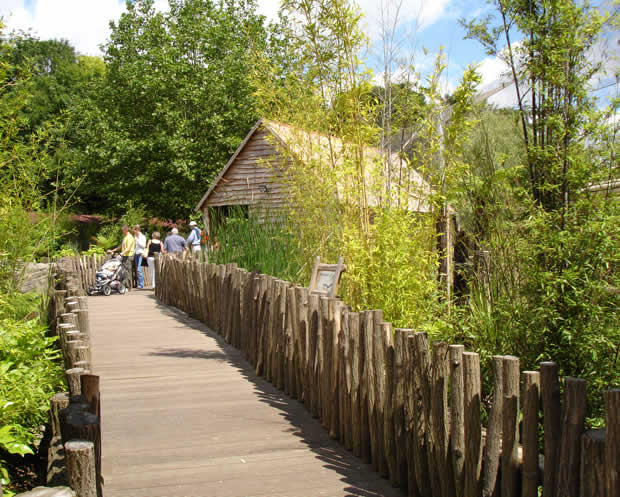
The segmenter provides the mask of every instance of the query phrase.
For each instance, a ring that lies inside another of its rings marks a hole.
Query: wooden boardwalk
[[[202,324],[177,310],[160,305],[150,291],[133,291],[127,296],[89,297],[94,371],[101,376],[104,495],[108,497],[308,497],[328,496],[403,497],[401,493],[327,435],[299,402],[289,398],[254,373],[239,352]]]

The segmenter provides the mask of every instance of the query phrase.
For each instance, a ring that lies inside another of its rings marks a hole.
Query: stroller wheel
[[[111,289],[109,285],[105,285],[102,289],[102,291],[105,296],[109,296],[111,293]]]
[[[126,294],[127,292],[127,288],[121,283],[119,285],[117,289],[119,294]]]

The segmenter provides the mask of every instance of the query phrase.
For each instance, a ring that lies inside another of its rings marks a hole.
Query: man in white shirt
[[[194,253],[198,252],[199,253],[201,249],[201,231],[198,227],[196,221],[190,221],[189,225],[191,229],[191,232],[186,242],[189,249]]]
[[[138,277],[138,288],[143,289],[144,287],[144,280],[142,262],[142,258],[146,256],[145,252],[146,244],[146,239],[145,235],[141,233],[140,226],[136,224],[133,229],[134,235],[135,244],[134,261],[134,266],[136,270]]]

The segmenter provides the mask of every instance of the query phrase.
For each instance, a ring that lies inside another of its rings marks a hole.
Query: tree
[[[586,2],[494,0],[495,16],[467,23],[470,37],[480,40],[490,54],[500,57],[507,63],[518,96],[516,115],[520,132],[520,147],[502,150],[510,153],[509,160],[498,164],[493,143],[499,143],[494,130],[488,128],[480,135],[488,152],[480,156],[480,162],[488,161],[488,190],[504,198],[487,198],[495,203],[495,214],[478,233],[477,245],[489,251],[491,264],[487,276],[473,275],[472,295],[485,295],[484,299],[472,300],[471,324],[499,340],[504,352],[518,354],[527,368],[544,359],[552,359],[562,365],[565,374],[588,378],[597,398],[595,405],[601,407],[601,391],[614,385],[620,375],[618,322],[620,306],[617,290],[620,285],[618,266],[618,202],[603,185],[618,175],[615,138],[617,131],[617,98],[603,109],[593,96],[591,82],[602,64],[591,56],[607,30],[617,28],[618,17],[602,14]],[[462,208],[472,218],[481,197],[465,187]]]
[[[76,160],[75,175],[87,174],[82,189],[82,198],[88,210],[121,212],[130,198],[135,205],[144,205],[151,214],[167,217],[181,217],[189,214],[216,174],[223,166],[257,118],[248,75],[250,71],[250,52],[264,48],[266,36],[262,17],[255,14],[255,4],[250,0],[228,0],[220,2],[208,0],[170,0],[170,12],[157,12],[153,0],[140,0],[127,3],[127,11],[112,27],[111,39],[105,46],[106,76],[87,102],[76,109],[73,122],[78,131],[82,157]]]

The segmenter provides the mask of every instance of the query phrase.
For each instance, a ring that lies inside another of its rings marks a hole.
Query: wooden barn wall
[[[269,138],[270,133],[264,129],[259,129],[253,135],[228,169],[204,204],[203,209],[228,205],[245,205],[260,204],[269,208],[277,208],[282,207],[287,197],[285,189],[279,180],[286,159],[272,144]],[[261,189],[261,185],[267,185],[269,189],[268,193]]]

